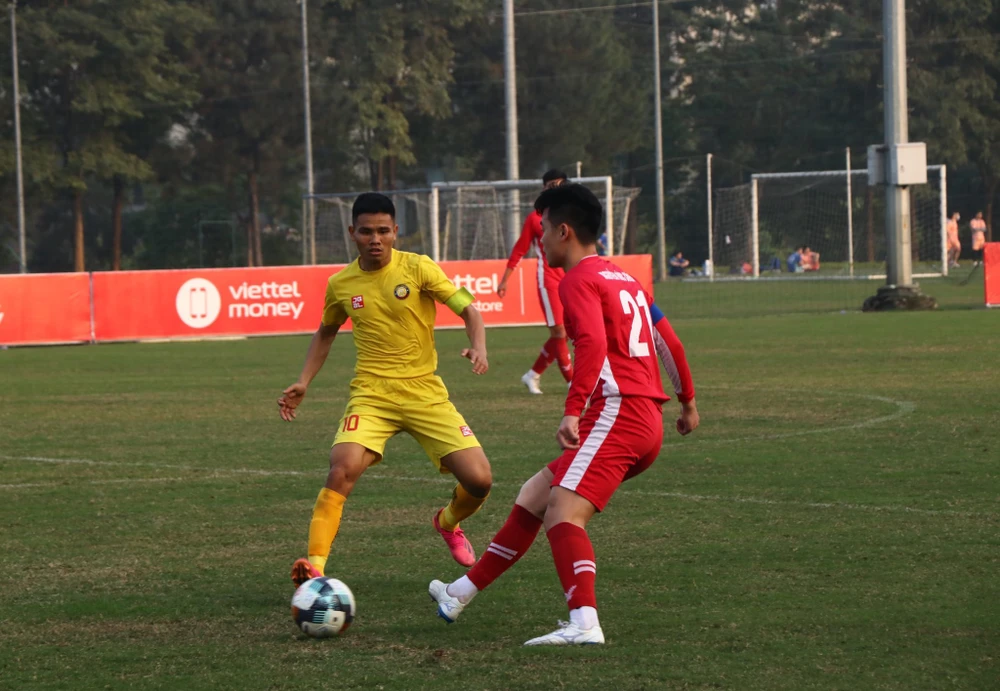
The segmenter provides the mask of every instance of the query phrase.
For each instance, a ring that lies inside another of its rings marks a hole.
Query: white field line
[[[897,410],[889,414],[864,420],[854,423],[828,427],[820,427],[783,433],[769,434],[762,434],[754,436],[733,438],[721,437],[693,438],[689,440],[664,444],[666,449],[697,444],[716,443],[742,443],[782,439],[830,432],[853,431],[892,421],[913,413],[916,409],[916,405],[908,401],[903,401],[875,395],[861,394],[822,392],[814,392],[820,394],[826,394],[853,397],[895,405]]]
[[[115,479],[89,480],[82,481],[69,479],[58,481],[45,482],[23,483],[0,484],[0,490],[13,490],[39,488],[52,488],[62,486],[70,486],[77,487],[83,485],[126,485],[173,482],[190,483],[193,479],[189,476],[174,477],[127,478]],[[232,476],[213,473],[196,479],[200,480],[205,479],[227,478]]]
[[[205,474],[198,476],[159,478],[126,478],[115,480],[75,481],[71,483],[62,481],[0,485],[0,490],[10,489],[51,488],[69,484],[110,485],[118,484],[123,485],[157,482],[193,482],[209,479],[222,479],[239,475],[249,475],[262,477],[285,476],[295,476],[321,478],[326,474],[320,471],[272,471],[241,468],[227,469],[214,469],[163,464],[141,463],[137,464],[83,459],[59,459],[39,457],[20,457],[0,455],[0,459],[7,460],[57,464],[82,464],[96,466],[131,467],[137,466],[159,469],[186,470]],[[807,502],[791,500],[775,500],[758,497],[709,495],[625,488],[618,491],[616,495],[664,498],[695,502],[705,502],[800,508],[815,510],[842,510],[881,513],[904,513],[933,516],[949,516],[993,519],[1000,517],[996,513],[948,510],[926,509],[901,505],[877,505],[837,502]],[[451,485],[455,480],[441,476],[412,476],[386,475],[368,472],[365,477],[374,480]],[[494,488],[513,486],[514,483],[494,482]]]

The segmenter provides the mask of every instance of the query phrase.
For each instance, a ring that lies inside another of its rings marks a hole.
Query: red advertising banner
[[[86,342],[91,341],[90,282],[88,273],[0,275],[0,345],[37,345],[63,343]]]
[[[985,244],[984,251],[984,266],[985,278],[984,282],[985,296],[985,304],[990,307],[1000,307],[1000,242],[994,242]]]
[[[327,280],[341,266],[296,266],[230,269],[99,272],[93,274],[94,330],[96,341],[106,341],[293,333],[313,331],[320,322]]]
[[[328,277],[342,269],[342,265],[220,269],[105,272],[89,274],[58,274],[0,277],[0,344],[14,345],[71,342],[169,339],[309,333],[320,323]],[[506,260],[441,262],[442,268],[457,286],[466,288],[477,297],[476,304],[487,326],[537,325],[545,323],[537,287],[537,259],[523,260],[509,281],[506,297],[501,300],[495,293],[506,266]],[[652,293],[652,258],[648,255],[614,257],[615,263],[638,279]],[[461,327],[462,321],[445,307],[438,307],[438,327]]]

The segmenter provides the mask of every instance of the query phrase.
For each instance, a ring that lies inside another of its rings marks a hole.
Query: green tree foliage
[[[73,205],[73,269],[81,271],[85,269],[84,236],[84,193],[95,180],[141,180],[150,178],[154,172],[139,150],[128,142],[126,131],[153,107],[176,107],[192,101],[195,95],[186,67],[179,61],[168,38],[177,22],[189,20],[193,12],[185,4],[163,0],[81,0],[71,3],[39,0],[24,7],[19,15],[22,85],[25,117],[42,168],[32,175],[49,183],[54,191],[71,194]]]
[[[299,212],[304,174],[300,5],[294,0],[21,0],[20,19],[24,143],[35,268],[84,268],[84,246],[99,266],[158,266],[232,263],[233,241],[194,260],[198,227],[239,228],[239,262],[252,265],[293,261],[299,252],[286,241]],[[882,141],[882,20],[880,3],[863,0],[675,0],[660,3],[665,166],[670,242],[697,260],[704,251],[704,154],[715,153],[715,186],[744,183],[751,172],[841,167],[846,146],[862,166],[865,146]],[[324,191],[425,185],[429,178],[498,178],[506,175],[502,4],[493,0],[309,0],[316,189]],[[648,250],[655,240],[651,8],[631,2],[578,3],[567,0],[519,0],[515,3],[521,176],[535,176],[551,165],[614,174],[620,184],[642,187],[635,249]],[[949,165],[952,199],[964,216],[984,209],[992,233],[994,203],[1000,190],[1000,0],[907,0],[911,139],[928,142],[930,159]],[[0,118],[0,197],[7,228],[13,222],[13,143],[11,118]],[[10,97],[8,34],[0,31],[0,94]],[[143,188],[150,205],[142,212],[125,208],[128,191]],[[114,227],[110,237],[83,237],[83,224]],[[9,244],[10,232],[0,229],[0,244]]]

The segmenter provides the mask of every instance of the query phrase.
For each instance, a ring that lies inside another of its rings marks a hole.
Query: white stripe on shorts
[[[613,396],[605,399],[605,405],[586,440],[577,452],[559,486],[575,491],[594,458],[611,430],[619,412],[622,400],[620,396]]]

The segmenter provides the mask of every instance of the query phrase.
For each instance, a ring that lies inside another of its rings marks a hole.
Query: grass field
[[[3,689],[655,689],[997,689],[1000,665],[1000,313],[965,309],[913,314],[825,314],[689,319],[700,299],[684,284],[661,285],[659,298],[686,344],[698,387],[703,426],[689,439],[670,433],[658,464],[622,489],[591,529],[599,565],[598,594],[608,646],[591,649],[523,649],[522,641],[553,629],[566,608],[545,539],[449,627],[436,618],[425,591],[429,579],[460,576],[429,521],[451,492],[408,437],[390,441],[386,461],[363,478],[349,501],[329,572],[350,584],[360,603],[356,625],[341,639],[316,642],[297,633],[290,620],[288,566],[303,553],[311,507],[325,474],[327,447],[343,404],[354,353],[348,338],[339,341],[294,424],[280,423],[273,400],[296,375],[307,343],[304,337],[219,342],[14,349],[0,353],[0,683]],[[491,502],[464,526],[480,552],[503,521],[521,482],[553,456],[563,388],[555,371],[543,378],[544,397],[527,397],[518,381],[545,337],[541,328],[490,331],[490,375],[475,379],[457,354],[463,339],[459,332],[440,332],[441,374],[491,457],[496,483]]]

